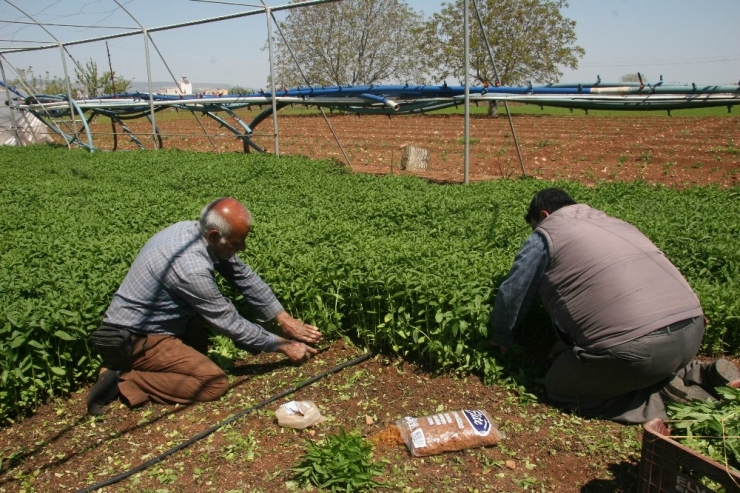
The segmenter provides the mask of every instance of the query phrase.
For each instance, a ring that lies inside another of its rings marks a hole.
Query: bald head
[[[201,213],[199,223],[201,231],[214,253],[220,258],[229,258],[244,248],[244,242],[250,230],[252,221],[250,212],[237,200],[230,197],[218,199],[204,207]]]
[[[236,229],[242,229],[251,227],[252,218],[250,212],[236,199],[229,197],[224,197],[216,200],[204,207],[200,215],[200,225],[201,231],[205,234],[209,231],[216,229],[223,236],[228,236]]]

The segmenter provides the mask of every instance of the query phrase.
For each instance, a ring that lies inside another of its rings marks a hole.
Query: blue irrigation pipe
[[[228,96],[200,95],[159,95],[137,92],[110,95],[100,98],[75,100],[74,104],[67,101],[67,95],[46,95],[38,94],[26,97],[23,104],[11,103],[13,108],[37,115],[44,113],[49,117],[41,119],[50,129],[64,138],[68,144],[74,143],[92,149],[92,138],[83,115],[83,124],[88,132],[88,146],[76,136],[67,136],[50,120],[85,111],[104,114],[115,114],[123,120],[150,116],[154,105],[154,111],[172,108],[207,114],[213,118],[219,112],[227,112],[257,106],[270,108],[259,113],[246,128],[253,130],[276,111],[294,104],[323,108],[359,114],[396,115],[424,113],[462,104],[465,92],[464,86],[403,84],[405,85],[369,85],[314,87],[299,87],[275,91],[274,96],[263,91],[249,95]],[[662,80],[655,84],[602,82],[598,77],[596,82],[563,83],[517,86],[470,87],[468,92],[476,102],[496,100],[555,107],[591,109],[615,109],[628,111],[668,110],[720,106],[732,107],[740,104],[740,85],[706,85],[666,83]],[[260,151],[249,138],[250,131],[237,136],[245,142],[245,152],[251,146]]]
[[[393,102],[382,96],[366,93],[362,93],[357,96],[360,98],[369,100],[379,102],[391,108],[396,112],[399,108],[398,103]]]
[[[495,94],[524,95],[573,95],[596,94],[635,95],[664,94],[689,95],[704,94],[719,94],[740,95],[740,85],[712,85],[698,86],[694,84],[670,84],[662,83],[640,86],[633,83],[577,83],[565,84],[559,83],[546,85],[470,87],[470,93],[478,95]],[[353,86],[302,87],[275,91],[275,98],[358,98],[372,100],[386,104],[391,97],[407,100],[462,97],[464,93],[464,86],[390,85],[359,85]],[[132,100],[142,106],[148,106],[150,97],[154,101],[182,101],[197,100],[205,104],[240,104],[246,106],[258,104],[266,105],[271,103],[273,98],[270,92],[261,91],[253,94],[236,96],[192,95],[163,95],[138,92],[131,92],[104,96],[94,99],[99,101],[118,100]],[[33,95],[34,100],[45,103],[65,100],[61,96],[41,95]]]
[[[86,118],[83,111],[78,104],[74,99],[70,99],[70,102],[79,115],[84,127],[87,137],[88,144],[87,148],[89,149],[91,153],[94,152],[94,147],[91,132]]]

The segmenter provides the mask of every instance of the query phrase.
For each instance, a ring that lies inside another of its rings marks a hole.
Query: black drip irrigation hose
[[[101,482],[77,491],[77,493],[88,493],[118,482],[131,476],[161,461],[167,457],[187,447],[213,433],[219,429],[250,413],[263,407],[275,401],[293,393],[333,373],[338,372],[347,367],[353,366],[366,360],[372,356],[373,352],[369,352],[363,355],[329,369],[311,378],[304,381],[299,384],[261,402],[207,429],[184,442],[136,467],[118,475]]]

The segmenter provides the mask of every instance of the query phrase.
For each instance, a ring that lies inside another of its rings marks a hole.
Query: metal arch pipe
[[[398,111],[400,107],[398,103],[391,101],[384,97],[372,94],[366,93],[362,93],[357,96],[360,98],[369,100],[379,102],[387,106],[395,111]]]
[[[247,135],[252,133],[252,129],[235,113],[228,107],[219,105],[217,107],[225,112],[235,120],[242,128]]]
[[[151,28],[146,30],[150,33],[204,24],[266,13],[264,8],[258,8],[253,10],[197,20]],[[133,29],[128,32],[124,32],[62,43],[64,47],[131,36],[142,34],[143,29]],[[336,2],[342,0],[308,0],[297,3],[291,3],[280,6],[271,7],[271,11],[275,12],[313,5]],[[8,48],[1,50],[5,53],[11,53],[44,50],[54,48],[57,44],[50,45],[15,48]],[[34,23],[41,26],[41,23]]]
[[[29,110],[29,112],[43,123],[52,131],[61,137],[66,143],[69,149],[70,144],[74,141],[74,138],[69,136],[64,132],[56,125],[51,121],[47,121],[46,115],[40,113],[33,110]]]
[[[146,113],[145,116],[148,119],[152,126],[152,137],[154,146],[156,150],[163,148],[163,141],[162,136],[159,130],[153,117],[153,112],[149,113]]]
[[[204,115],[212,119],[220,124],[220,125],[229,130],[233,133],[246,144],[250,146],[260,153],[265,152],[258,145],[253,142],[249,136],[249,134],[252,131],[241,133],[237,128],[230,124],[225,120],[214,113],[209,111],[205,111]],[[249,128],[244,123],[239,120],[242,126]],[[245,152],[247,152],[247,149],[245,145]]]
[[[141,150],[145,149],[144,145],[140,142],[136,136],[125,124],[117,114],[114,113],[107,116],[120,125],[124,132],[128,135],[132,142],[134,142]],[[114,146],[113,150],[116,150],[117,142],[118,141],[114,142]]]
[[[262,111],[259,115],[256,116],[248,126],[252,129],[256,128],[259,124],[273,114],[273,107],[271,106],[266,109]],[[274,111],[278,111],[283,108],[289,105],[289,103],[278,102]]]
[[[124,120],[151,116],[153,112],[173,108],[216,115],[222,111],[233,116],[234,110],[256,106],[266,107],[249,125],[239,122],[245,133],[235,132],[244,143],[260,151],[252,142],[245,139],[257,125],[282,108],[294,104],[326,109],[369,115],[419,114],[463,104],[463,86],[412,86],[408,85],[364,85],[360,86],[302,87],[282,90],[276,95],[265,93],[233,96],[189,95],[170,96],[135,92],[71,101],[68,96],[36,94],[27,97],[21,102],[13,100],[10,105],[13,109],[49,116],[41,119],[52,131],[62,136],[67,144],[74,143],[84,146],[78,136],[66,135],[56,128],[54,120],[90,111],[102,114],[113,114]],[[721,106],[732,107],[740,104],[740,86],[728,85],[662,84],[650,87],[641,87],[628,84],[588,83],[515,87],[470,87],[470,101],[481,102],[496,100],[557,107],[592,109],[614,109],[638,111],[682,109]],[[157,138],[156,124],[152,135]]]
[[[272,94],[275,94],[275,80],[273,39],[272,32],[272,16],[270,8],[267,5],[264,0],[261,0],[265,10],[266,16],[268,49],[269,55],[270,79],[270,83]],[[279,131],[277,109],[277,102],[274,96],[272,100],[273,130],[274,134],[273,143],[275,155],[279,157],[280,153],[279,148]]]
[[[94,152],[94,148],[92,136],[88,123],[83,111],[74,99],[70,98],[70,103],[74,108],[79,115],[87,136],[88,144],[87,148],[92,152]],[[76,134],[75,138],[79,141],[79,137]]]

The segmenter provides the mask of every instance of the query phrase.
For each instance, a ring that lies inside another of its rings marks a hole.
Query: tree
[[[561,10],[569,5],[563,0],[478,0],[477,4],[496,65],[501,85],[515,85],[529,82],[542,83],[557,81],[562,74],[557,66],[561,65],[571,69],[577,68],[578,60],[586,53],[583,48],[576,45],[575,22],[562,16]],[[423,45],[425,57],[429,64],[428,69],[436,74],[436,81],[442,81],[450,77],[462,79],[465,75],[463,45],[463,0],[455,0],[454,4],[445,4],[442,11],[433,15],[425,24]],[[495,83],[496,79],[488,52],[471,1],[470,10],[470,76],[479,83]]]
[[[130,87],[131,81],[121,76],[108,71],[99,76],[97,63],[89,58],[83,67],[75,67],[76,81],[77,86],[84,95],[88,97],[93,97],[102,94],[116,94],[124,92]]]
[[[45,78],[43,84],[43,94],[66,94],[66,85],[64,82],[64,80],[56,76],[50,78],[48,70],[45,74]]]
[[[49,95],[64,94],[66,91],[64,80],[55,76],[52,77],[48,70],[43,77],[35,75],[33,68],[30,66],[25,69],[18,69],[16,78],[10,80],[8,84],[24,93],[45,94]]]
[[[229,94],[232,95],[253,94],[254,92],[253,90],[242,87],[237,85],[229,89]]]
[[[76,82],[79,88],[85,96],[90,97],[97,96],[102,89],[102,81],[99,75],[97,63],[91,59],[88,59],[83,67],[80,68],[75,66]]]
[[[125,92],[131,87],[132,80],[126,79],[122,76],[119,75],[114,72],[106,71],[102,74],[103,86],[103,94],[117,94]]]
[[[275,81],[278,86],[289,87],[306,85],[289,50],[295,54],[298,64],[306,75],[311,85],[350,85],[408,81],[419,82],[424,72],[422,60],[418,56],[418,38],[422,25],[422,17],[401,0],[346,0],[339,2],[292,9],[286,20],[277,24],[287,43],[276,32]]]
[[[620,77],[620,81],[623,82],[640,82],[640,77],[642,78],[642,82],[645,83],[649,80],[647,78],[644,74],[634,73],[629,73],[631,74],[626,74]]]

